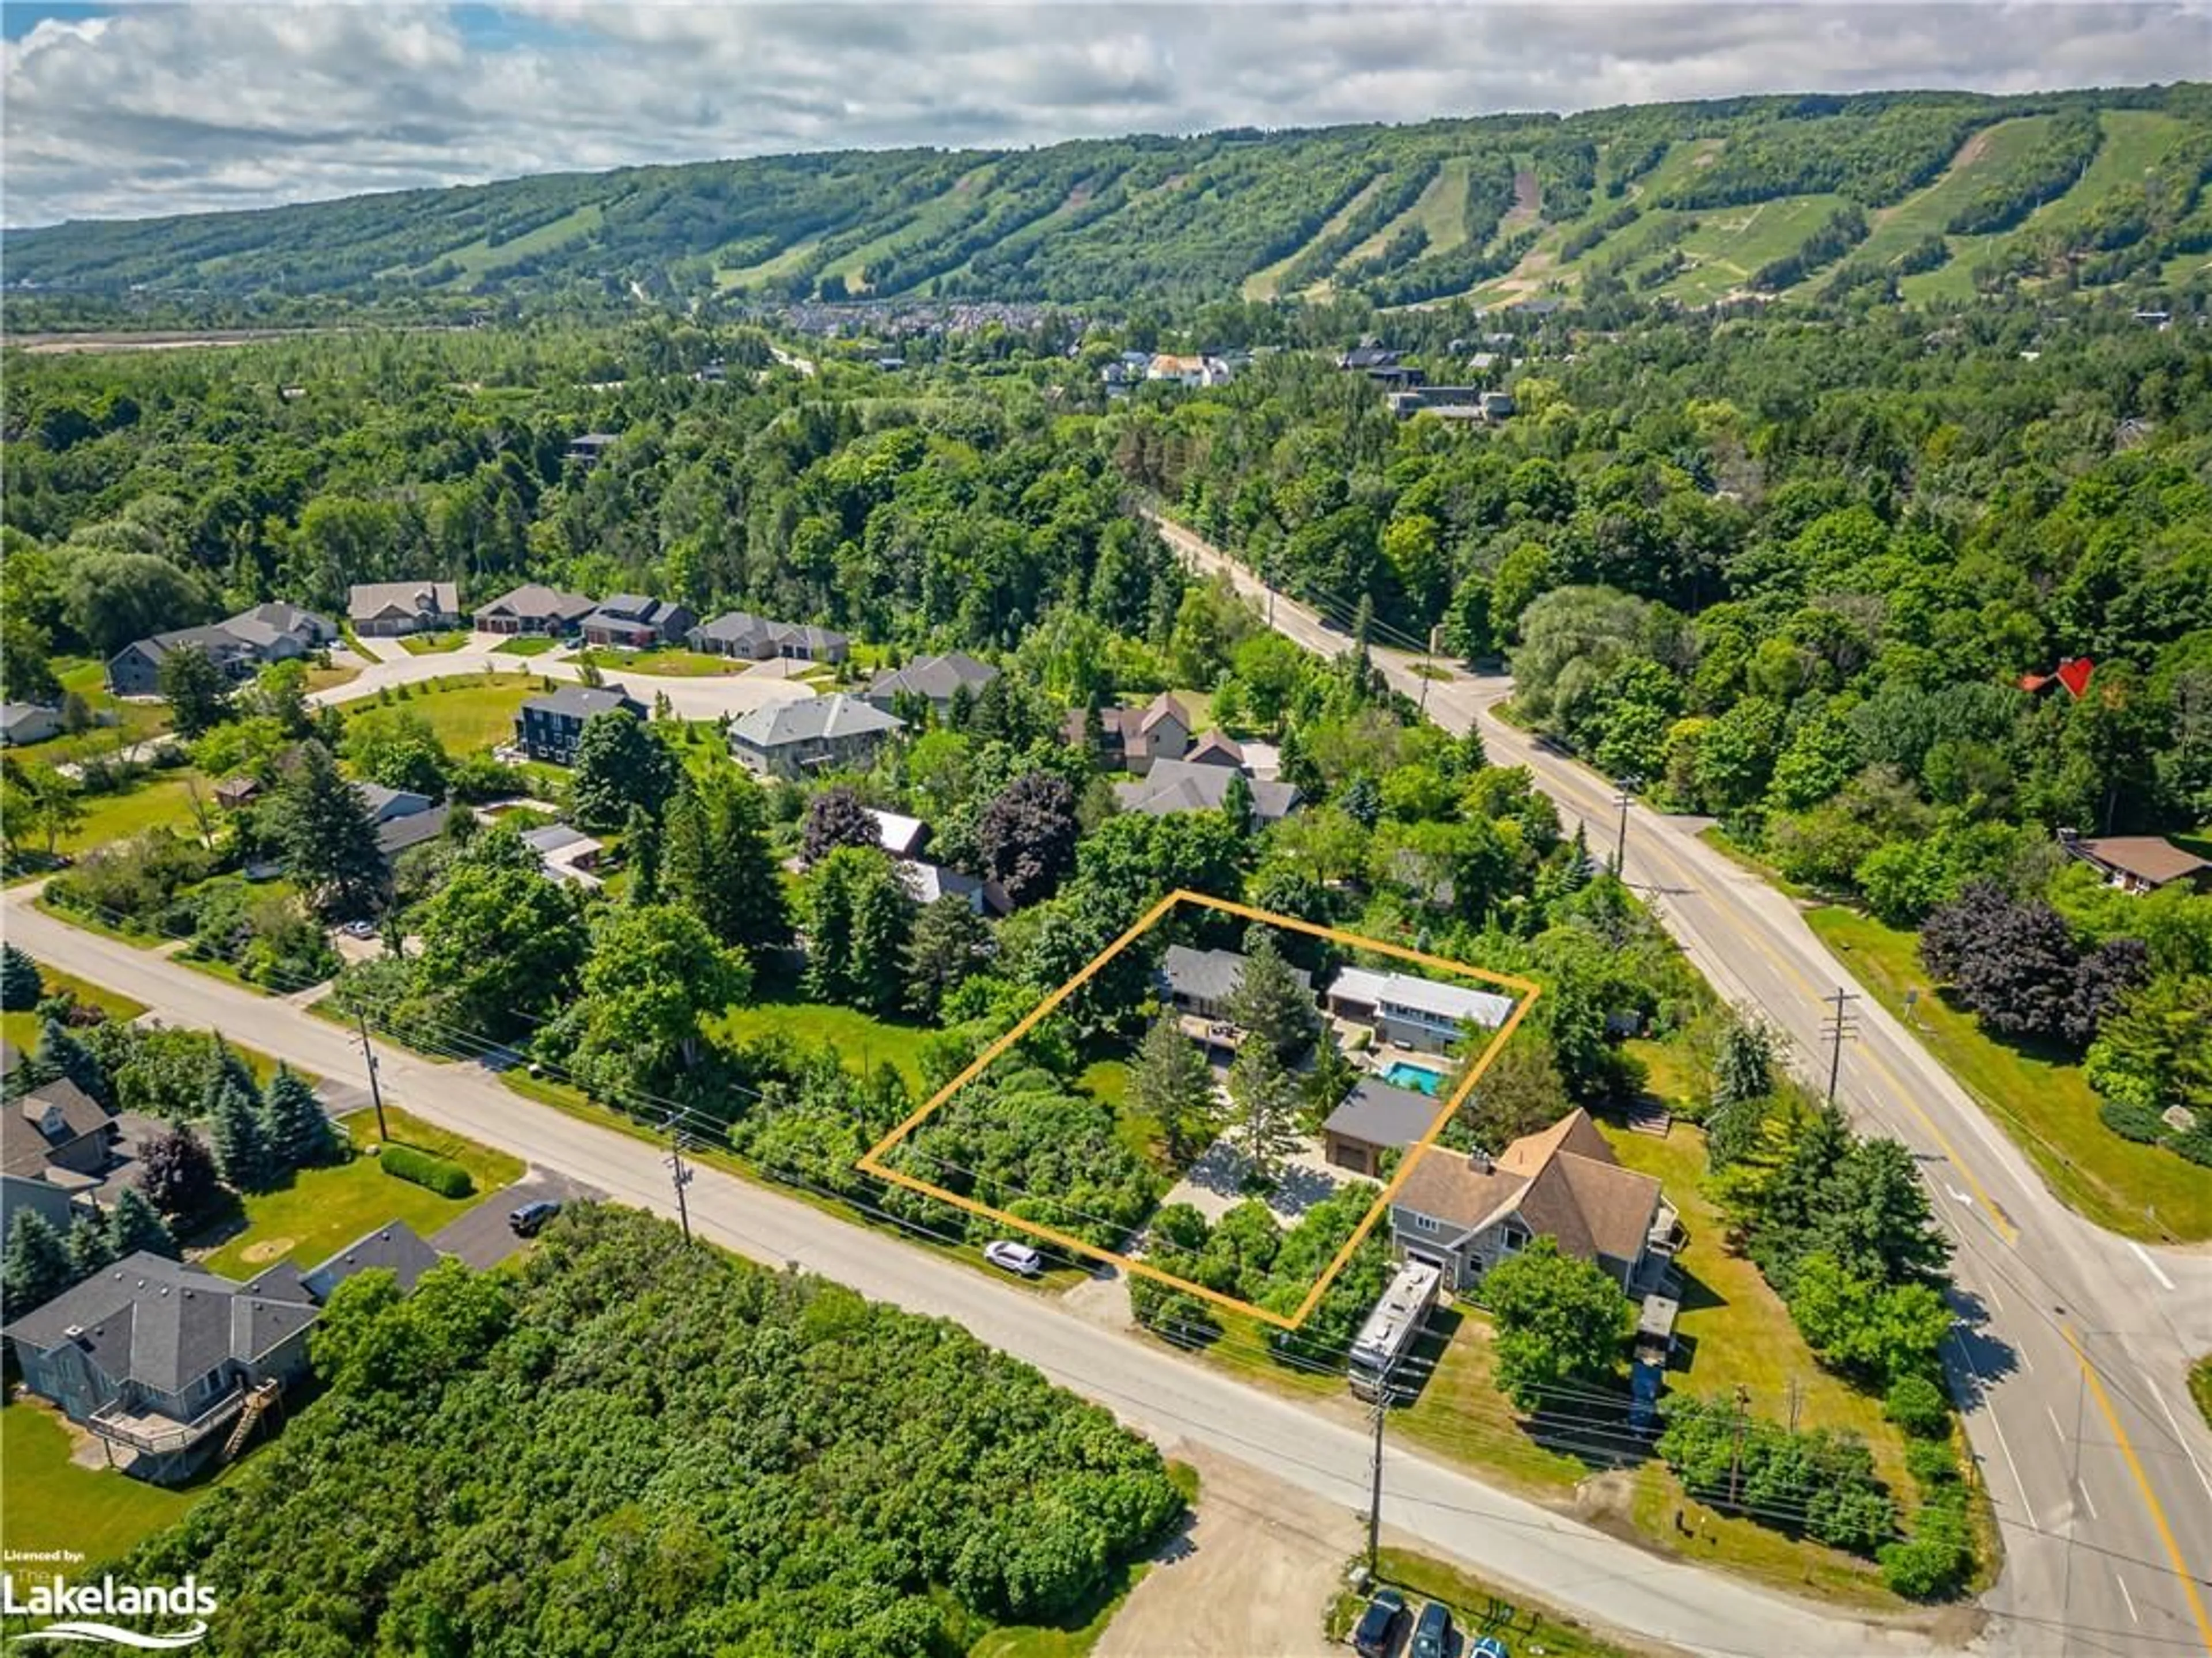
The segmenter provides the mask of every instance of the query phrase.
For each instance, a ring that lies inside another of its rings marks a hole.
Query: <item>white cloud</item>
[[[1995,90],[2151,82],[2212,64],[2212,15],[2203,0],[2075,5],[1182,5],[600,4],[547,0],[483,9],[204,0],[39,25],[0,49],[4,80],[4,217],[10,224],[246,206],[525,173],[823,148],[1026,143],[1125,132],[1388,120],[1787,90],[1955,86]]]

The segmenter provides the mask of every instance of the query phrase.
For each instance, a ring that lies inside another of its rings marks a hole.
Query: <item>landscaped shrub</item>
[[[1884,1415],[1908,1434],[1931,1439],[1947,1433],[1949,1422],[1949,1407],[1941,1388],[1923,1376],[1907,1376],[1898,1380],[1890,1388],[1884,1405]]]
[[[381,1151],[379,1159],[385,1173],[423,1187],[448,1199],[464,1199],[473,1193],[473,1181],[467,1170],[458,1164],[405,1145],[387,1144]]]
[[[2164,1139],[2169,1132],[2157,1108],[2132,1101],[2109,1099],[2100,1104],[2099,1114],[2105,1126],[2125,1139],[2142,1144],[2155,1144]]]

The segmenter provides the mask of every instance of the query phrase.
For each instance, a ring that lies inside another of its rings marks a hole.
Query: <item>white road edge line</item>
[[[2077,1477],[2074,1482],[2075,1488],[2089,1513],[2093,1521],[2100,1523],[2100,1517],[2085,1482]]]
[[[2141,1621],[2131,1596],[2124,1577],[2115,1568],[2113,1575],[2132,1621],[2139,1625]]]
[[[2047,1416],[2062,1446],[2068,1444],[2067,1435],[2051,1406],[2046,1404],[2045,1408]]]
[[[2152,1256],[2138,1243],[2129,1240],[2126,1246],[2136,1257],[2163,1289],[2170,1293],[2177,1288],[2173,1282],[2157,1264]]]
[[[2189,1446],[2182,1427],[2154,1379],[2145,1373],[2143,1379],[2147,1388],[2159,1404],[2170,1425],[2175,1441],[2206,1491],[2208,1497],[2212,1497],[2212,1479]]]
[[[1983,1394],[1983,1413],[1996,1439],[2014,1484],[2025,1523],[2033,1526],[2036,1519],[2033,1505],[1993,1406],[1987,1398],[1987,1384],[1963,1341],[1954,1338],[1960,1357],[1980,1385]]]

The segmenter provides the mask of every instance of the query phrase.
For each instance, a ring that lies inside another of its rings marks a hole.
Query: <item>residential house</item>
[[[1369,373],[1380,369],[1395,368],[1400,366],[1401,354],[1395,350],[1371,344],[1363,344],[1340,354],[1335,365],[1340,371]]]
[[[873,808],[864,808],[878,827],[879,842],[885,853],[896,859],[917,857],[930,835],[931,827],[921,820],[901,814]]]
[[[173,652],[189,647],[201,648],[229,680],[242,681],[269,663],[301,658],[326,647],[338,637],[337,628],[325,618],[289,604],[270,603],[255,606],[216,623],[164,632],[126,646],[106,665],[109,689],[118,696],[156,695],[161,665]]]
[[[904,721],[866,701],[837,694],[768,703],[743,715],[729,729],[729,750],[740,764],[757,774],[794,780],[821,771],[864,768],[886,738],[904,727]]]
[[[1113,785],[1116,800],[1123,810],[1158,816],[1176,811],[1221,810],[1226,799],[1231,778],[1244,774],[1233,766],[1194,759],[1155,761],[1144,778],[1122,780]],[[1280,780],[1248,778],[1255,823],[1265,824],[1279,821],[1296,809],[1302,797],[1295,786]]]
[[[616,594],[605,599],[580,622],[583,640],[592,647],[643,649],[684,638],[697,620],[687,606],[636,594]]]
[[[2177,882],[2203,887],[2212,872],[2212,864],[2160,835],[2086,837],[2062,829],[2057,839],[2069,855],[2099,870],[2106,878],[2107,884],[2130,893],[2148,892]]]
[[[58,1232],[67,1233],[75,1218],[71,1193],[46,1181],[0,1172],[0,1240],[10,1235],[17,1215],[26,1212],[37,1213]]]
[[[1109,708],[1099,709],[1099,761],[1110,769],[1127,769],[1139,777],[1147,774],[1156,759],[1181,760],[1188,754],[1192,738],[1190,715],[1171,694],[1164,692],[1143,708]],[[1070,746],[1085,747],[1089,722],[1085,710],[1072,711],[1063,728]]]
[[[530,583],[518,586],[477,610],[472,619],[476,630],[499,635],[565,636],[574,633],[585,617],[596,608],[593,600],[582,595],[562,592],[538,584]]]
[[[388,864],[404,851],[439,838],[444,832],[454,809],[450,804],[439,804],[422,811],[380,821],[376,832],[377,845]]]
[[[1332,1015],[1373,1028],[1381,1041],[1422,1052],[1443,1053],[1461,1041],[1472,1028],[1496,1029],[1512,1013],[1512,999],[1498,993],[1397,972],[1381,973],[1355,967],[1343,968],[1328,987],[1324,1005]]]
[[[1561,1253],[1600,1266],[1629,1293],[1639,1296],[1664,1282],[1680,1239],[1678,1217],[1656,1178],[1620,1167],[1604,1138],[1579,1108],[1550,1127],[1513,1142],[1496,1158],[1433,1146],[1421,1154],[1396,1189],[1390,1209],[1393,1240],[1407,1257],[1439,1266],[1448,1288],[1462,1294],[1476,1291],[1484,1273],[1540,1236],[1553,1236]]]
[[[428,812],[434,803],[430,796],[417,792],[392,788],[368,781],[360,781],[353,786],[368,809],[373,823],[379,825]]]
[[[1219,949],[1199,950],[1179,944],[1170,944],[1165,953],[1157,981],[1165,999],[1177,1013],[1198,1020],[1223,1023],[1231,1019],[1230,1006],[1241,983],[1245,958],[1240,952]],[[1310,989],[1310,977],[1304,969],[1292,969],[1292,975],[1302,986]]]
[[[570,764],[585,726],[598,714],[613,710],[642,720],[647,714],[644,706],[618,689],[567,684],[554,691],[522,702],[515,720],[516,743],[532,759],[562,764]]]
[[[215,785],[213,792],[216,804],[227,811],[238,811],[258,798],[261,792],[260,781],[254,777],[243,775],[222,780]]]
[[[63,727],[58,708],[30,702],[9,702],[0,707],[0,746],[21,746],[45,741],[60,733]]]
[[[900,859],[895,866],[903,885],[917,904],[927,905],[947,896],[960,898],[978,915],[1005,916],[1012,912],[1012,903],[998,881],[980,879],[917,858]]]
[[[918,658],[902,668],[878,673],[864,693],[865,700],[880,709],[890,710],[896,699],[909,697],[926,703],[941,718],[963,689],[971,699],[999,677],[1000,670],[964,653],[957,651]]]
[[[63,1190],[75,1190],[89,1182],[66,1177],[101,1175],[110,1161],[113,1136],[112,1114],[70,1079],[62,1078],[39,1085],[0,1108],[0,1171],[27,1180],[46,1181]],[[64,1178],[48,1181],[55,1174]]]
[[[620,434],[603,432],[589,432],[571,439],[563,457],[566,461],[586,470],[598,465],[611,447],[619,441]]]
[[[776,621],[734,610],[690,629],[686,640],[693,651],[750,660],[790,659],[838,664],[847,660],[850,652],[849,636],[824,628]]]
[[[1182,757],[1193,765],[1212,766],[1241,768],[1246,764],[1246,755],[1243,747],[1218,730],[1206,733]]]
[[[348,620],[356,634],[365,636],[392,636],[459,629],[463,622],[455,583],[419,580],[354,585],[349,592]]]
[[[1144,377],[1150,381],[1170,381],[1190,388],[1225,385],[1233,379],[1233,369],[1221,358],[1207,354],[1183,355],[1160,353],[1150,357]]]
[[[372,1266],[392,1271],[403,1290],[410,1290],[439,1258],[408,1226],[395,1222],[346,1247],[308,1272],[282,1261],[244,1284],[149,1253],[135,1253],[16,1320],[2,1332],[13,1345],[27,1389],[58,1406],[101,1442],[112,1462],[121,1454],[134,1475],[161,1483],[180,1482],[220,1454],[233,1455],[253,1424],[307,1368],[307,1335],[336,1285]]]
[[[1442,1110],[1442,1102],[1431,1094],[1400,1086],[1370,1077],[1358,1082],[1325,1120],[1322,1127],[1323,1153],[1328,1163],[1364,1176],[1382,1178],[1383,1154],[1413,1145],[1430,1132]]]
[[[564,823],[527,830],[520,837],[523,844],[538,855],[543,873],[550,879],[586,888],[596,888],[603,884],[595,872],[605,848],[603,842]]]

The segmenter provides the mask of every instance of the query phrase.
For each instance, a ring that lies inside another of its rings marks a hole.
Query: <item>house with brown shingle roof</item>
[[[2108,884],[2130,893],[2149,892],[2177,881],[2203,885],[2212,872],[2212,864],[2161,836],[2149,835],[2087,838],[2061,830],[2059,842],[2069,854],[2103,872]]]
[[[1595,1263],[1621,1283],[1625,1291],[1640,1294],[1665,1272],[1679,1243],[1679,1218],[1655,1177],[1622,1168],[1585,1111],[1577,1109],[1545,1130],[1514,1141],[1497,1157],[1434,1147],[1421,1156],[1392,1198],[1393,1240],[1407,1257],[1438,1265],[1447,1286],[1457,1293],[1473,1293],[1485,1272],[1540,1236],[1553,1236],[1561,1253]]]
[[[1189,750],[1193,736],[1190,716],[1171,693],[1163,692],[1143,708],[1114,707],[1099,709],[1100,762],[1109,768],[1125,768],[1138,776],[1145,775],[1156,760],[1182,760]],[[1085,746],[1087,718],[1079,708],[1069,714],[1064,732],[1070,746]]]

